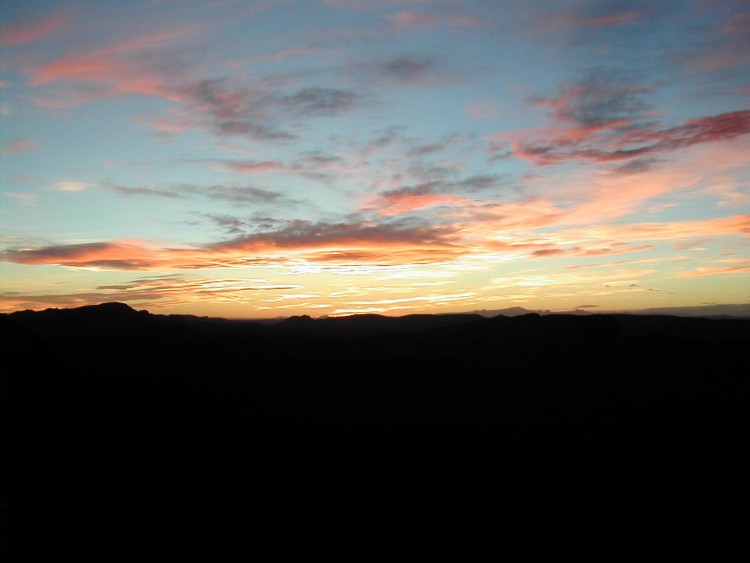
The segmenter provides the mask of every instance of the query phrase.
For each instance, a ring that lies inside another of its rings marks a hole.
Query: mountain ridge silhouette
[[[520,314],[520,308],[514,308],[511,315],[498,315],[487,317],[478,313],[414,314],[396,317],[374,314],[313,318],[306,315],[290,317],[271,323],[255,320],[229,319],[188,315],[162,315],[134,309],[125,303],[109,302],[98,305],[89,305],[76,308],[52,308],[39,311],[25,310],[0,315],[6,324],[10,321],[39,336],[68,339],[79,338],[103,339],[117,337],[150,338],[187,336],[192,333],[218,338],[231,336],[288,335],[326,337],[356,337],[385,334],[416,334],[430,330],[458,330],[461,326],[471,331],[480,331],[491,327],[495,330],[505,326],[507,331],[545,337],[566,338],[566,334],[579,331],[601,336],[603,330],[613,336],[621,332],[639,336],[658,333],[708,340],[726,338],[749,338],[746,319],[730,317],[687,317],[659,314],[598,313],[586,315],[527,312]]]
[[[748,463],[742,447],[750,424],[748,377],[744,369],[750,337],[749,320],[629,315],[414,315],[399,318],[376,315],[316,319],[299,317],[271,324],[181,315],[158,315],[113,303],[67,310],[24,311],[0,315],[0,328],[8,366],[0,377],[4,450],[9,475],[0,514],[9,561],[46,561],[69,553],[81,561],[131,561],[142,556],[229,559],[241,555],[266,561],[304,560],[325,562],[542,560],[565,555],[591,561],[736,553],[745,543]]]

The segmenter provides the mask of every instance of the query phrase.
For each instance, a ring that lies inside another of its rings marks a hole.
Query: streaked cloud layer
[[[193,2],[193,0],[127,3],[37,2],[10,5],[2,25],[0,87],[3,122],[0,262],[2,310],[95,303],[114,299],[155,310],[242,317],[312,314],[440,312],[509,307],[616,310],[750,301],[750,82],[747,3],[734,1],[654,2],[569,1],[508,3],[446,0]]]

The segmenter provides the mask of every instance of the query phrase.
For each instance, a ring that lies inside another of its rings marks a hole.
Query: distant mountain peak
[[[106,302],[96,305],[89,305],[71,309],[68,309],[69,314],[88,316],[105,317],[117,318],[130,317],[142,314],[125,303],[119,302]],[[144,311],[143,314],[149,314]]]
[[[106,302],[96,305],[87,306],[91,308],[96,308],[102,310],[116,311],[118,310],[123,311],[127,311],[138,312],[127,304],[122,302],[112,301],[114,302]],[[81,307],[82,309],[88,307]]]
[[[489,318],[497,316],[515,317],[518,316],[532,314],[550,314],[550,311],[546,310],[531,310],[518,306],[515,306],[496,310],[488,310],[484,309],[471,311],[466,314],[474,314]]]

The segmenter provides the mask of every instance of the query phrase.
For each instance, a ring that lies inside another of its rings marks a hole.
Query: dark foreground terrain
[[[750,320],[603,315],[499,317],[488,319],[472,315],[349,318],[318,320],[294,317],[276,325],[148,314],[118,303],[70,310],[29,311],[0,316],[4,362],[0,393],[2,424],[2,553],[4,561],[120,561],[200,559],[207,561],[445,562],[548,561],[570,556],[578,561],[672,560],[689,555],[725,561],[736,549],[745,554],[750,533],[748,439]]]

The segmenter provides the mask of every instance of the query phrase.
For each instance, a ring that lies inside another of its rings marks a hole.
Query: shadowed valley
[[[750,391],[746,370],[750,336],[750,320],[621,315],[415,315],[393,318],[374,315],[321,319],[295,317],[271,323],[151,314],[117,303],[68,310],[24,311],[0,316],[7,367],[2,376],[5,482],[2,518],[8,561],[45,561],[68,554],[80,561],[195,556],[227,560],[235,554],[263,561],[431,562],[538,561],[565,556],[594,561],[729,552],[742,545],[750,523],[746,512],[748,463],[744,458]]]

